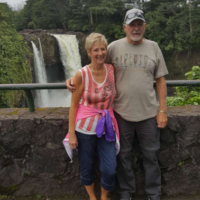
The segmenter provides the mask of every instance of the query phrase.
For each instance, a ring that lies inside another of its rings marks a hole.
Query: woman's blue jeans
[[[81,133],[77,131],[76,130],[76,134],[78,141],[78,152],[80,165],[81,183],[84,185],[88,186],[94,183],[95,176],[94,173],[94,163],[96,152],[97,152],[99,159],[100,162],[99,169],[101,173],[101,185],[104,189],[108,191],[112,191],[113,190],[115,185],[116,165],[116,157],[115,142],[107,142],[105,139],[105,135],[104,135],[100,138],[99,138],[95,135],[89,135]]]

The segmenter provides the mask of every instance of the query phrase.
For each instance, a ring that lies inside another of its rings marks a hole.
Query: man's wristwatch
[[[159,110],[159,112],[167,114],[167,111]]]

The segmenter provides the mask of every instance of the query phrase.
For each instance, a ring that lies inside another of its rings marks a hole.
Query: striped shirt
[[[111,107],[115,96],[116,96],[115,82],[114,75],[114,69],[112,65],[105,64],[106,72],[106,76],[104,81],[100,84],[95,81],[90,70],[88,66],[86,66],[78,70],[81,72],[82,76],[83,91],[79,104],[89,107],[94,107],[102,110],[107,109]],[[102,114],[98,114],[98,115],[87,118],[82,119],[77,121],[76,126],[76,131],[78,131],[87,134],[92,134],[90,135],[96,134],[96,126],[98,121]]]

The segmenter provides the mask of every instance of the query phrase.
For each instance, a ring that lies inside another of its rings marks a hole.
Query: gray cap
[[[144,14],[142,10],[134,8],[129,10],[126,12],[126,13],[124,21],[125,24],[129,24],[134,20],[139,19],[145,22]]]

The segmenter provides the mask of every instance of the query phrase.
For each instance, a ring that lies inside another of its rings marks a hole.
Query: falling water
[[[77,39],[75,35],[63,35],[53,34],[53,36],[57,39],[59,46],[61,60],[64,67],[65,75],[66,79],[70,77],[75,75],[75,74],[81,67],[81,58],[79,52],[78,44]]]
[[[41,43],[40,38],[38,38],[39,46],[40,60],[41,58],[42,68],[43,66],[45,70],[45,65],[44,60],[42,47]],[[47,76],[46,79],[47,81]],[[45,73],[46,75],[46,72]]]
[[[75,75],[79,68],[80,70],[81,66],[81,58],[79,52],[78,42],[76,37],[77,36],[73,35],[52,34],[56,39],[58,43],[59,47],[60,55],[62,63],[64,67],[65,77],[67,79]],[[60,98],[57,97],[56,100],[53,96],[54,93],[51,93],[52,97],[53,98],[54,98],[56,102],[63,106],[63,99],[64,101],[65,106],[69,107],[70,105],[71,99],[71,95],[69,91],[68,90],[64,92],[62,91],[60,91]]]
[[[34,65],[35,70],[35,74],[36,82],[39,83],[47,83],[47,78],[46,74],[44,61],[43,56],[41,44],[39,39],[40,52],[34,43],[34,42],[31,41],[33,49]],[[47,107],[49,106],[48,99],[49,101],[48,92],[47,90],[36,90],[36,106],[39,107]]]
[[[66,79],[70,77],[75,75],[75,74],[81,67],[81,60],[79,52],[78,43],[78,42],[75,35],[53,35],[57,40],[59,45],[60,55],[64,68],[65,74]],[[37,90],[37,94],[36,105],[39,107],[69,107],[70,105],[71,100],[71,96],[69,91],[65,89],[64,90],[58,89],[60,90]],[[41,43],[39,38],[38,37],[39,45],[39,51],[36,46],[32,41],[32,45],[34,54],[34,65],[35,69],[36,81],[38,83],[48,83],[47,79],[43,54]]]

